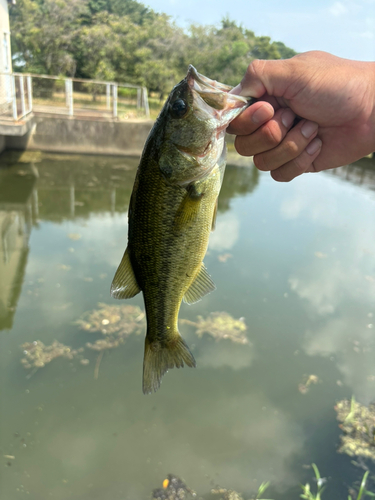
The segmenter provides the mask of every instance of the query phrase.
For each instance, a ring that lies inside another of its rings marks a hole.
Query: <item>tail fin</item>
[[[194,358],[188,347],[180,335],[177,332],[177,336],[168,341],[161,342],[158,340],[150,341],[146,335],[145,344],[144,360],[143,369],[143,393],[148,394],[152,392],[156,392],[160,386],[161,379],[168,370],[175,367],[179,368],[184,366],[184,362],[188,367],[195,367],[196,363]]]

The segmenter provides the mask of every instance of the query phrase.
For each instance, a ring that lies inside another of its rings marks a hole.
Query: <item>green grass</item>
[[[312,493],[309,483],[301,486],[303,493],[299,496],[306,500],[322,500],[322,494],[325,489],[324,483],[325,483],[324,478],[321,478],[318,468],[314,463],[312,465],[315,475],[317,485],[316,489],[316,493]],[[363,476],[358,494],[356,499],[349,495],[347,500],[362,500],[367,496],[368,497],[375,498],[375,493],[366,490],[366,484],[369,473],[368,470]]]

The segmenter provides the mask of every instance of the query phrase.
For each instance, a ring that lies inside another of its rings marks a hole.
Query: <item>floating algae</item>
[[[243,500],[243,497],[237,492],[233,490],[228,490],[224,488],[216,488],[211,490],[211,493],[216,495],[220,495],[220,500]]]
[[[187,493],[195,497],[196,493],[192,490],[178,477],[172,474],[168,474],[167,478],[163,482],[163,487],[153,490],[152,497],[153,500],[185,500]]]
[[[211,494],[220,495],[220,500],[243,500],[243,498],[241,494],[233,490],[229,490],[224,488],[216,488],[211,490]],[[263,482],[260,486],[255,496],[248,500],[260,500],[264,493],[267,489],[270,483],[268,482]]]
[[[298,389],[301,394],[305,394],[309,391],[311,384],[316,384],[319,382],[319,378],[316,375],[312,374],[308,376],[305,376],[304,378],[304,382],[299,384],[298,387]]]
[[[76,322],[82,330],[90,332],[101,332],[106,338],[99,339],[94,343],[89,342],[85,345],[92,350],[101,351],[108,349],[116,348],[126,340],[126,338],[132,334],[139,334],[144,331],[145,321],[145,315],[139,307],[130,305],[121,305],[121,306],[99,303],[98,308],[84,314],[83,317]]]
[[[343,423],[339,425],[344,434],[341,437],[342,444],[339,450],[340,453],[345,453],[351,456],[358,456],[371,459],[375,461],[375,403],[371,404],[367,407],[358,403],[354,399],[350,400],[343,400],[338,402],[335,407],[337,414],[337,419]]]
[[[51,345],[46,345],[40,341],[28,342],[21,345],[25,357],[21,359],[21,362],[26,369],[33,368],[41,368],[55,359],[59,357],[63,357],[71,360],[81,352],[81,349],[75,350],[55,340]]]
[[[181,323],[190,325],[196,327],[196,334],[201,338],[205,332],[215,338],[215,340],[228,339],[235,343],[244,344],[249,344],[249,341],[246,335],[247,327],[243,319],[241,318],[237,320],[235,319],[229,314],[225,312],[213,312],[205,319],[201,316],[197,317],[198,321],[194,322],[187,320],[181,320]]]

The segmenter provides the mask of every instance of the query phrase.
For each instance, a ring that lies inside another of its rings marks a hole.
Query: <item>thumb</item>
[[[265,94],[271,95],[277,97],[283,97],[285,91],[290,84],[293,78],[292,59],[286,60],[254,60],[248,67],[244,77],[240,83],[229,92],[238,95],[259,98]]]

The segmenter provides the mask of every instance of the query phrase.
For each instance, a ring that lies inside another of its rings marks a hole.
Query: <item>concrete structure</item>
[[[11,2],[8,0],[0,0],[0,35],[1,39],[0,62],[0,73],[11,73],[12,71],[11,55],[10,36],[9,16],[8,9],[8,3],[15,3],[15,1]]]
[[[34,115],[32,122],[32,128],[25,136],[6,136],[4,145],[7,149],[24,150],[39,150],[47,152],[97,154],[109,155],[140,156],[145,142],[154,122],[150,120],[105,121],[63,117]]]
[[[0,75],[0,115],[2,107],[9,106],[11,99],[12,92],[11,91],[11,77],[6,75],[7,73],[11,74],[12,70],[11,51],[9,18],[8,3],[15,3],[15,0],[0,0]],[[5,147],[5,139],[0,135],[0,153]]]

